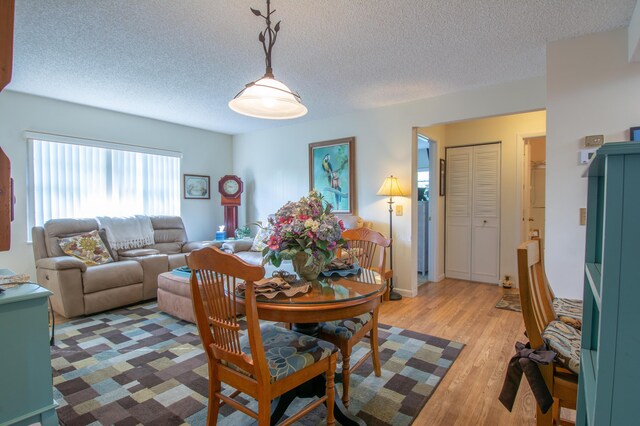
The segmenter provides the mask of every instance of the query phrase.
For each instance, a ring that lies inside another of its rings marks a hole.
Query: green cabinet
[[[38,422],[46,426],[59,424],[55,410],[57,405],[53,398],[52,374],[50,353],[47,303],[50,292],[36,284],[27,283],[8,289],[0,296],[0,425],[28,425]]]
[[[599,426],[640,424],[640,262],[640,143],[636,142],[607,143],[599,148],[585,175],[588,179],[588,191],[582,343],[578,396],[577,425]]]

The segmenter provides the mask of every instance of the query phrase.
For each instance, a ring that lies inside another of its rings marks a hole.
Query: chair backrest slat
[[[343,232],[343,238],[347,241],[348,247],[348,252],[352,254],[357,259],[360,266],[366,269],[374,269],[379,273],[383,274],[385,270],[386,256],[386,248],[391,245],[391,239],[385,238],[382,234],[367,228],[359,228],[355,229],[350,229]],[[379,250],[378,263],[374,265],[375,254],[377,249]]]
[[[214,357],[234,364],[257,377],[268,377],[266,360],[256,355],[263,354],[262,343],[255,306],[255,297],[253,289],[253,282],[264,277],[264,268],[248,264],[235,256],[225,253],[213,246],[192,252],[187,258],[187,263],[192,271],[190,283],[194,308],[198,330],[206,350],[210,350]],[[245,306],[247,313],[247,330],[250,342],[261,347],[254,349],[251,345],[251,352],[255,355],[253,359],[242,350],[240,341],[241,335],[241,328],[238,314],[236,285],[241,282],[245,282]]]

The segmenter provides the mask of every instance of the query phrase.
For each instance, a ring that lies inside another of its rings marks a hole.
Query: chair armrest
[[[130,259],[137,261],[141,266],[143,270],[143,299],[145,300],[157,297],[157,279],[158,275],[169,270],[169,258],[167,254],[156,254],[139,257],[131,258]]]
[[[242,240],[237,240],[223,243],[222,248],[223,251],[231,253],[235,253],[243,251],[250,251],[253,244],[253,239],[244,239]]]
[[[193,241],[185,243],[182,247],[181,253],[189,253],[195,250],[198,250],[206,247],[213,246],[220,248],[222,245],[222,243],[218,241]]]
[[[36,268],[56,270],[79,269],[83,272],[87,270],[87,265],[79,259],[69,256],[60,256],[58,257],[43,258],[36,261]]]

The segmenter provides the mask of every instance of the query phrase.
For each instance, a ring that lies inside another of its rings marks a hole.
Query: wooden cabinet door
[[[0,92],[11,80],[12,73],[13,51],[14,14],[15,4],[14,0],[0,0]]]

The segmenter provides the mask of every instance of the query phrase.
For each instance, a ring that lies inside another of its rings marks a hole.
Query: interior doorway
[[[545,204],[546,182],[546,136],[524,137],[523,139],[524,147],[523,154],[523,210],[522,218],[523,228],[522,236],[524,241],[531,237],[539,237],[544,244],[545,238]]]
[[[501,141],[500,168],[500,191],[494,195],[500,199],[499,229],[497,249],[499,253],[498,278],[495,282],[501,282],[508,276],[517,287],[517,268],[516,249],[522,241],[528,238],[530,216],[534,219],[534,227],[544,234],[543,213],[544,187],[535,186],[534,212],[527,206],[526,225],[523,221],[525,213],[523,202],[524,186],[523,182],[524,172],[523,151],[524,139],[546,135],[546,111],[536,111],[458,121],[414,128],[414,144],[412,173],[417,183],[417,134],[424,135],[430,140],[437,141],[436,148],[430,150],[430,185],[429,208],[432,212],[431,223],[434,227],[429,229],[429,259],[434,261],[433,268],[429,261],[428,281],[438,281],[445,278],[445,257],[452,257],[454,263],[461,260],[461,250],[453,250],[445,235],[447,224],[447,213],[445,209],[446,200],[456,194],[446,190],[455,180],[455,165],[446,160],[447,152],[452,148],[462,147]],[[418,212],[416,198],[413,199],[416,207],[411,213],[415,217],[412,229],[415,235],[418,229]],[[479,173],[490,173],[484,168],[485,160],[478,158]],[[413,254],[417,264],[418,244],[414,236]],[[536,184],[544,180],[540,171],[534,171]],[[491,222],[484,218],[479,221],[486,228]],[[480,208],[484,206],[484,202],[467,204]],[[484,187],[481,181],[475,181],[480,192]],[[539,170],[545,165],[537,162],[534,170]],[[480,256],[475,256],[479,262],[489,264]],[[476,232],[488,231],[480,226]],[[527,198],[531,204],[531,191]],[[531,180],[531,169],[527,174]],[[483,241],[476,237],[474,241]]]
[[[430,173],[431,169],[430,160],[432,150],[430,146],[433,143],[426,135],[418,134],[417,167],[417,191],[418,213],[417,239],[418,251],[417,267],[418,277],[417,282],[419,286],[423,284],[429,280],[429,229],[430,215],[429,211],[430,195]]]

